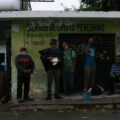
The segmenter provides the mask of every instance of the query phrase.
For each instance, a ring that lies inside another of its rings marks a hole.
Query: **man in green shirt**
[[[64,53],[64,60],[63,75],[63,85],[64,93],[67,94],[71,94],[73,92],[74,82],[74,73],[76,60],[75,53],[75,51],[69,48],[69,46],[68,41],[64,41],[63,43]]]

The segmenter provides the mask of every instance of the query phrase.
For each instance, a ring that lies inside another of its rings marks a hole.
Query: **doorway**
[[[0,90],[1,89],[3,90],[1,94],[0,92],[0,95],[3,95],[0,97],[6,96],[8,100],[9,99],[11,98],[11,23],[8,21],[0,21],[0,84],[1,82],[0,86]]]
[[[69,41],[70,46],[74,51],[75,49],[76,55],[76,60],[75,77],[75,82],[74,80],[75,88],[74,92],[78,92],[82,90],[84,86],[83,81],[84,83],[84,57],[83,46],[91,36],[95,37],[96,41],[96,47],[98,52],[100,52],[104,53],[104,58],[103,60],[99,59],[96,60],[97,64],[96,79],[96,84],[98,84],[102,86],[105,90],[108,90],[109,88],[109,74],[111,67],[111,66],[114,62],[115,54],[115,34],[59,34],[59,46],[61,50],[62,41],[63,42],[65,40]],[[62,83],[60,88],[62,89]],[[62,82],[62,80],[60,81]]]

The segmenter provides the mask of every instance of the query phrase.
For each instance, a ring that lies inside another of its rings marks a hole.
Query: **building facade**
[[[15,96],[16,92],[17,74],[15,64],[15,57],[19,52],[19,47],[23,45],[27,47],[29,53],[32,57],[35,62],[36,66],[35,70],[33,76],[32,74],[31,93],[34,94],[39,93],[43,95],[46,94],[46,73],[43,65],[40,59],[40,55],[37,51],[50,47],[49,44],[51,38],[56,38],[58,41],[58,45],[61,49],[61,44],[63,40],[69,40],[71,48],[75,50],[76,54],[77,62],[75,72],[75,92],[80,92],[83,88],[84,61],[83,46],[86,41],[93,35],[96,39],[96,44],[98,52],[104,53],[104,59],[98,59],[97,62],[96,85],[97,84],[101,85],[107,91],[109,87],[109,74],[111,66],[114,62],[115,56],[120,54],[120,17],[119,12],[81,12],[77,13],[73,12],[42,12],[24,11],[22,12],[4,12],[0,13],[1,26],[0,29],[0,46],[4,47],[4,52],[0,52],[1,56],[4,56],[4,61],[6,64],[6,68],[9,84],[12,91],[12,95]],[[60,88],[62,89],[62,78],[61,80],[61,84]],[[54,90],[54,83],[53,85],[53,92]]]

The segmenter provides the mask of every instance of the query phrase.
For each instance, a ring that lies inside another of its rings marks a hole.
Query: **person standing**
[[[51,100],[52,98],[52,93],[51,89],[53,78],[55,82],[55,93],[54,95],[55,99],[62,99],[59,94],[59,82],[61,73],[62,61],[63,57],[62,53],[57,47],[57,40],[55,39],[51,39],[50,44],[51,48],[47,49],[47,53],[45,53],[42,57],[43,61],[46,61],[47,67],[47,85],[48,83],[47,88],[47,98],[46,96],[45,100]]]
[[[24,100],[27,101],[31,101],[34,100],[29,97],[30,83],[30,76],[33,72],[34,68],[35,70],[35,66],[34,62],[31,57],[27,54],[27,50],[26,47],[22,46],[20,48],[20,54],[16,56],[15,61],[16,66],[17,70],[17,80],[18,78],[17,85],[17,99],[19,103],[24,101]],[[22,88],[24,84],[24,99],[23,99],[22,94]]]
[[[96,87],[95,86],[95,81],[96,67],[96,60],[95,59],[96,53],[95,38],[94,37],[90,37],[87,44],[84,44],[84,48],[83,46],[85,58],[84,65],[84,90],[86,91],[90,88]]]
[[[74,74],[75,66],[76,62],[75,51],[69,48],[69,46],[68,41],[63,41],[64,55],[64,63],[63,67],[64,65],[63,70],[63,85],[64,93],[68,95],[69,95],[73,92],[74,84]]]

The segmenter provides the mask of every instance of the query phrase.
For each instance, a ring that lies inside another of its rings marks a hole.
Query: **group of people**
[[[64,41],[62,42],[62,46],[64,49],[64,51],[61,51],[57,46],[57,40],[55,39],[51,39],[50,44],[50,48],[45,51],[41,56],[41,59],[43,62],[47,67],[46,69],[45,67],[47,74],[47,95],[45,99],[46,100],[51,100],[52,98],[52,93],[51,89],[53,79],[54,80],[55,84],[55,93],[54,95],[55,99],[62,99],[59,92],[59,82],[62,74],[63,84],[64,94],[66,94],[68,95],[72,93],[74,88],[74,76],[76,61],[76,55],[74,50],[69,47],[69,41]],[[16,66],[18,71],[18,73],[17,80],[18,78],[17,87],[17,98],[18,102],[29,101],[30,101],[34,100],[29,97],[30,81],[30,76],[35,68],[35,66],[34,62],[31,57],[27,54],[27,50],[26,47],[22,46],[21,48],[20,46],[20,54],[16,56],[15,61]],[[95,57],[102,58],[103,56],[103,54],[101,54],[97,55],[96,53],[95,38],[91,36],[86,44],[85,43],[83,48],[84,50],[84,55],[85,59],[84,66],[84,91],[87,91],[95,86],[96,62]],[[110,74],[110,84],[111,82],[110,89],[110,94],[113,94],[114,92],[114,87],[113,87],[115,82],[119,82],[120,80],[120,56],[118,56],[117,55],[116,62],[112,67]],[[21,93],[23,93],[22,90],[23,84],[24,86],[24,95]]]
[[[56,99],[61,99],[60,95],[59,94],[59,82],[61,74],[62,74],[63,78],[63,85],[64,93],[67,94],[71,94],[73,90],[74,84],[74,74],[76,59],[75,55],[75,51],[69,48],[68,43],[68,41],[63,41],[63,45],[62,45],[64,49],[64,52],[63,52],[57,48],[57,43],[56,39],[52,39],[50,43],[51,48],[47,50],[47,51],[42,57],[43,61],[46,61],[47,67],[47,72],[48,86],[47,97],[44,99],[48,100],[52,99],[51,86],[53,78],[55,81],[55,93],[54,95]]]

